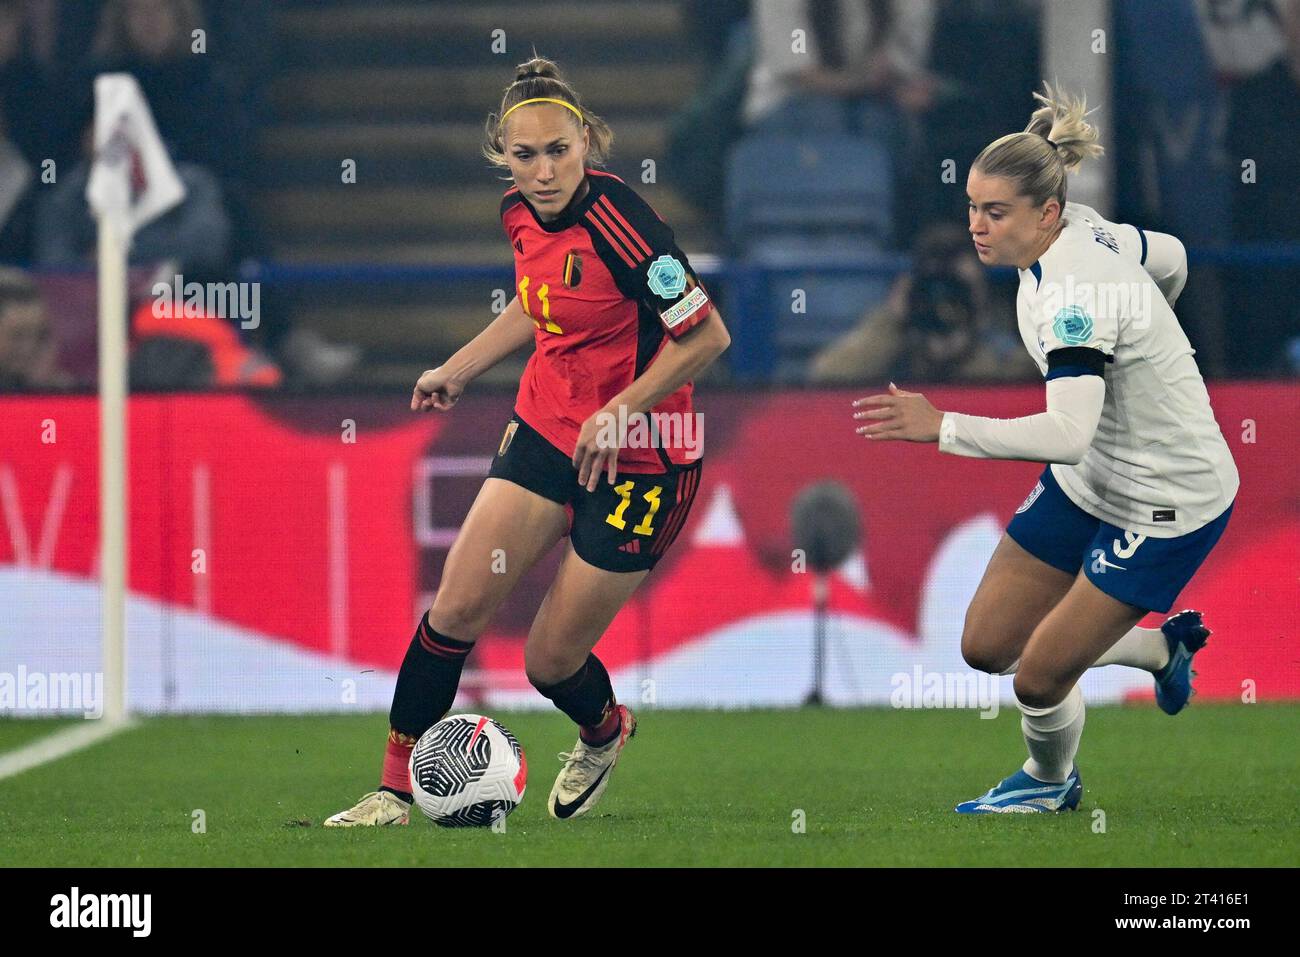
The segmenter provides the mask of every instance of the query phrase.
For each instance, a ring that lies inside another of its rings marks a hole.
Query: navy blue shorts
[[[1148,611],[1167,612],[1221,537],[1234,507],[1230,505],[1220,516],[1194,532],[1173,538],[1153,538],[1101,521],[1075,504],[1060,487],[1048,467],[1005,529],[1013,540],[1037,559],[1072,575],[1084,567],[1087,578],[1100,590],[1118,600]]]

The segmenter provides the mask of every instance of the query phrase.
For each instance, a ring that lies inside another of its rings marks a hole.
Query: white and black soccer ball
[[[523,800],[527,776],[526,758],[518,742],[508,730],[491,718],[472,714],[461,714],[444,718],[426,731],[414,747],[409,762],[411,789],[416,804],[436,824],[446,827],[488,827],[508,814]]]

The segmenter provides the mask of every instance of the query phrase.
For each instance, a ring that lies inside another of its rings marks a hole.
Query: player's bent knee
[[[575,674],[581,667],[586,658],[585,652],[576,662],[569,656],[552,651],[539,649],[535,647],[525,647],[525,673],[532,686],[539,689],[556,685]]]
[[[1069,687],[1063,685],[1052,676],[1042,674],[1031,668],[1027,669],[1022,664],[1022,669],[1015,676],[1013,686],[1015,697],[1021,704],[1031,708],[1040,709],[1051,708],[1061,703],[1069,692]]]
[[[473,642],[485,631],[492,614],[493,609],[486,607],[486,603],[448,597],[445,599],[440,591],[426,615],[426,619],[435,630],[460,641]]]
[[[536,689],[547,688],[558,684],[577,670],[569,669],[567,674],[563,667],[552,661],[543,664],[531,665],[526,665],[525,672],[530,684]]]
[[[969,643],[963,640],[961,649],[963,658],[967,665],[978,671],[994,674],[1000,674],[1011,664],[1011,660],[1004,660],[1005,656],[1000,656],[992,653],[990,649],[973,642]]]
[[[968,627],[964,629],[961,641],[961,651],[964,661],[973,669],[992,674],[1001,674],[1015,662],[1017,656],[997,643],[988,639],[985,633]]]

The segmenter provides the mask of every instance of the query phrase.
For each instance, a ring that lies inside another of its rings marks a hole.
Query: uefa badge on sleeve
[[[1059,340],[1069,346],[1075,346],[1083,344],[1091,338],[1093,330],[1093,320],[1080,306],[1072,305],[1062,308],[1056,315],[1053,322],[1053,332]]]
[[[648,285],[651,291],[662,298],[672,300],[680,296],[686,287],[686,275],[683,265],[675,258],[666,254],[660,256],[650,264],[648,271]]]

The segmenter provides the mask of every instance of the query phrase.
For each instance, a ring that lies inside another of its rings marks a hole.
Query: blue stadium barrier
[[[778,314],[773,311],[772,287],[779,279],[812,274],[823,282],[837,279],[888,284],[894,277],[910,268],[910,255],[877,252],[868,257],[832,256],[811,246],[800,249],[791,246],[774,255],[724,261],[699,255],[695,264],[702,279],[719,290],[718,297],[726,303],[725,317],[734,342],[725,357],[734,377],[742,381],[770,380],[779,362]],[[240,270],[240,280],[292,286],[343,286],[394,283],[456,284],[488,281],[509,289],[513,281],[512,265],[330,264],[302,264],[250,261]],[[1190,266],[1250,267],[1271,269],[1300,267],[1300,244],[1243,244],[1231,247],[1188,249]],[[1015,276],[1010,266],[990,269],[990,278],[1008,280]]]

